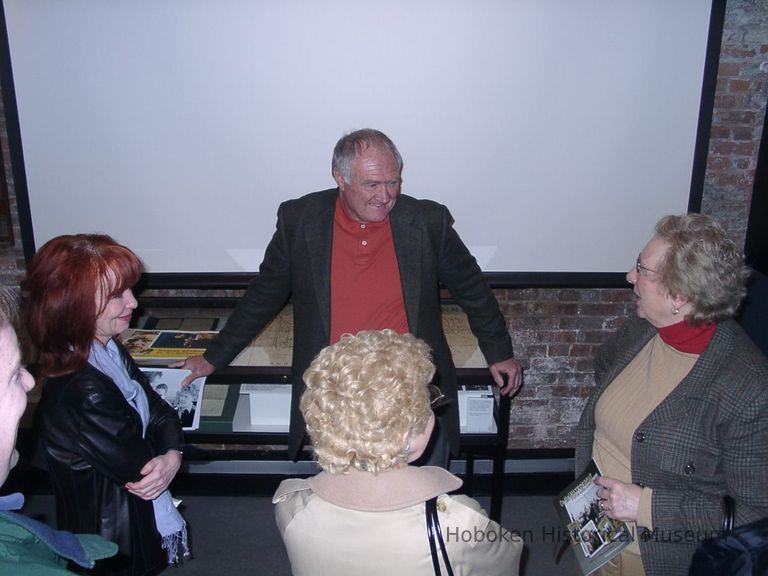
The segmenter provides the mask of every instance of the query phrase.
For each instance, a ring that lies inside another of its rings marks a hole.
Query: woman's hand
[[[637,519],[639,502],[643,490],[639,485],[625,483],[617,480],[605,477],[597,477],[594,481],[599,487],[597,494],[600,499],[600,505],[609,518],[622,521],[630,521],[635,522]]]
[[[127,483],[126,488],[129,492],[145,500],[153,500],[165,491],[168,487],[178,471],[182,461],[182,456],[180,452],[176,450],[169,450],[167,453],[153,458],[144,465],[140,472],[143,477],[140,481]]]

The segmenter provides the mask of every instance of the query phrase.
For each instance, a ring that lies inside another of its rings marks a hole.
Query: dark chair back
[[[705,540],[694,554],[690,570],[689,576],[768,576],[768,517],[736,528],[718,537]]]

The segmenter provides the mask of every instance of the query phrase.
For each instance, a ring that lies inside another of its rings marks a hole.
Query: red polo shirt
[[[344,333],[356,333],[362,330],[376,330],[388,328],[404,334],[409,331],[402,292],[402,288],[389,219],[376,223],[359,223],[349,216],[339,197],[335,210],[331,270],[331,314],[330,343],[336,343]]]

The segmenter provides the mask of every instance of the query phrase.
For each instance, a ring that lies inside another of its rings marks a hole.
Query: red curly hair
[[[100,234],[61,235],[46,242],[31,260],[22,288],[25,299],[25,315],[28,334],[38,353],[38,378],[42,380],[50,376],[65,374],[81,369],[87,362],[91,345],[95,336],[97,318],[103,310],[110,297],[133,287],[138,281],[142,272],[141,260],[129,249],[119,244],[109,236]],[[96,310],[97,290],[102,291],[102,309]]]

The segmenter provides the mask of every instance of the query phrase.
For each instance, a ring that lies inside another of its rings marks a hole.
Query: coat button
[[[651,533],[650,532],[647,528],[642,528],[640,532],[640,539],[644,542],[648,541],[651,537]]]
[[[642,488],[645,488],[645,483],[641,482],[638,482],[638,486]]]
[[[644,442],[645,438],[645,434],[641,432],[637,432],[635,436],[636,441],[641,443]]]
[[[685,465],[684,470],[684,471],[686,475],[690,475],[694,473],[695,471],[695,466],[690,462]]]

